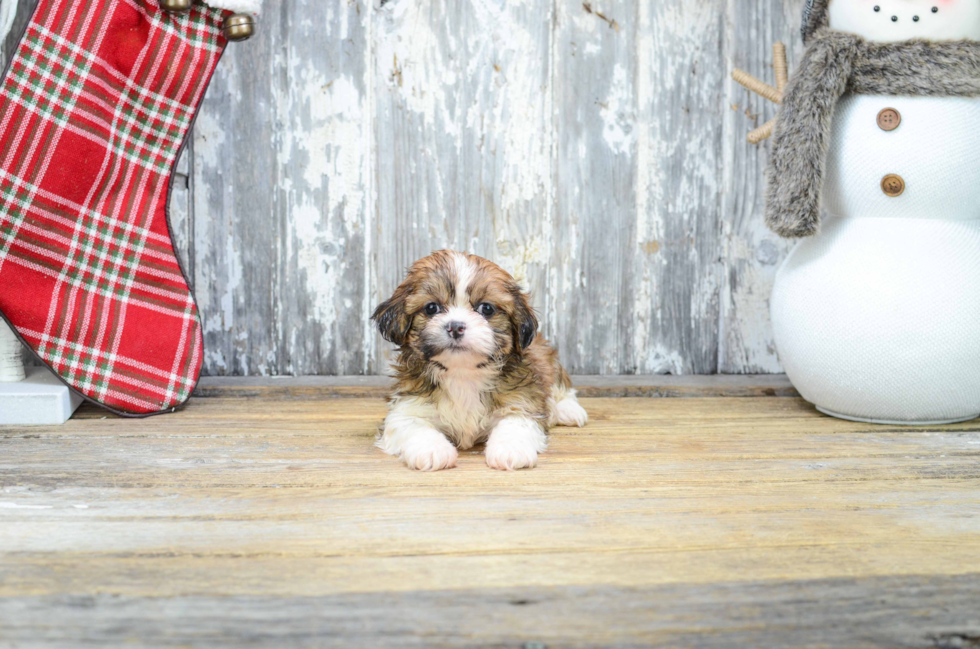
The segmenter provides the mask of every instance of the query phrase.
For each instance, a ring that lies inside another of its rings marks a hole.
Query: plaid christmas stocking
[[[198,379],[202,362],[202,337],[198,311],[175,253],[167,222],[167,201],[174,165],[225,44],[221,25],[230,12],[198,4],[185,14],[165,13],[156,0],[41,0],[0,84],[0,311],[26,345],[75,391],[121,415],[148,415],[168,410],[187,401]]]

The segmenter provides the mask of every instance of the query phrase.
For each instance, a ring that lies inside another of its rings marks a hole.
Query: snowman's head
[[[893,42],[917,39],[936,41],[961,40],[980,40],[980,0],[830,0],[827,18],[830,27],[835,30],[856,34],[870,41],[881,42]]]

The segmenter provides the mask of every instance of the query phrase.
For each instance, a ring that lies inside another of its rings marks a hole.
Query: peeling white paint
[[[613,70],[611,81],[607,97],[601,107],[600,115],[604,123],[603,138],[611,150],[618,154],[631,154],[633,144],[635,140],[635,115],[633,107],[633,81],[628,77],[626,68],[620,64],[616,64]]]
[[[209,170],[218,170],[221,159],[226,152],[225,147],[227,139],[223,123],[216,115],[209,111],[201,111],[195,124],[194,139],[194,149],[195,163]]]
[[[431,7],[427,3],[397,2],[388,4],[389,10],[383,16],[383,32],[376,40],[375,58],[387,73],[387,85],[392,92],[396,92],[408,108],[420,117],[426,126],[442,128],[447,136],[459,142],[459,127],[449,109],[459,77],[458,62],[446,54],[455,50],[452,40],[441,40],[431,26]],[[445,60],[451,61],[450,65],[440,64]],[[406,25],[406,32],[400,31]]]
[[[330,230],[322,227],[324,217],[315,205],[305,202],[292,208],[290,214],[291,228],[293,235],[287,245],[287,257],[291,259],[295,258],[300,276],[304,280],[314,319],[330,332],[336,321],[337,315],[337,290],[341,288],[340,281],[344,267],[343,256],[343,240],[338,240]]]
[[[637,280],[632,308],[634,317],[633,342],[634,349],[643,350],[648,348],[660,323],[661,314],[658,306],[655,313],[656,296],[660,293],[659,282],[661,259],[647,259],[644,255],[655,255],[660,247],[659,239],[663,238],[662,217],[661,210],[653,208],[662,202],[663,187],[658,183],[645,182],[642,174],[636,193],[636,240],[640,248]],[[663,148],[663,142],[653,137],[654,121],[658,119],[655,114],[645,119],[637,120],[636,136],[637,140],[636,156],[637,168],[648,178],[660,175],[655,163],[662,155],[663,151],[656,151],[655,147]],[[639,7],[638,52],[651,52],[653,47],[653,31],[650,3],[641,3]],[[653,104],[653,88],[650,82],[637,83],[636,92],[637,104],[644,116]],[[639,56],[637,62],[639,79],[648,80],[652,75],[650,56]],[[651,371],[649,359],[636,365],[639,371]]]
[[[640,366],[644,369],[644,373],[655,374],[684,374],[687,363],[685,359],[678,350],[668,349],[658,343],[647,347],[641,351]]]
[[[769,311],[769,302],[776,273],[782,261],[795,244],[787,241],[774,242],[772,236],[759,221],[741,234],[733,234],[728,238],[726,259],[729,266],[738,269],[738,283],[726,285],[724,310],[734,327],[721,329],[724,337],[722,343],[727,355],[723,359],[727,366],[736,365],[746,371],[757,373],[779,373],[783,371],[776,353]],[[758,258],[759,244],[755,241],[767,242],[768,254],[776,257],[760,262]]]
[[[327,189],[328,198],[327,209],[332,212],[346,202],[355,208],[344,212],[348,229],[360,226],[359,218],[364,199],[362,128],[361,114],[363,97],[350,78],[342,76],[329,81],[311,68],[303,67],[296,71],[299,83],[304,87],[319,89],[312,97],[306,94],[295,98],[300,105],[292,105],[286,110],[310,111],[309,124],[304,124],[290,134],[293,146],[286,150],[305,153],[306,162],[303,174],[308,190]],[[289,163],[288,156],[282,162]]]
[[[328,79],[315,69],[310,61],[291,56],[296,62],[291,71],[299,88],[316,88],[312,96],[307,93],[288,93],[284,113],[294,116],[294,126],[289,133],[289,143],[284,149],[283,165],[295,164],[303,176],[292,179],[287,191],[289,236],[285,243],[285,258],[295,265],[306,291],[312,317],[326,332],[320,344],[326,350],[333,346],[338,313],[339,290],[343,288],[344,253],[349,235],[363,226],[361,220],[365,210],[365,174],[362,114],[364,97],[350,78],[344,76]]]
[[[242,283],[243,272],[241,255],[235,248],[234,238],[230,233],[226,240],[225,256],[227,272],[225,291],[221,297],[220,310],[221,316],[220,321],[212,319],[209,325],[211,331],[218,328],[231,333],[235,319],[235,295]]]
[[[286,28],[262,32],[251,44],[261,55],[234,48],[226,57],[212,89],[233,102],[256,101],[256,120],[273,120],[276,156],[267,191],[275,197],[273,214],[230,214],[237,191],[228,172],[250,161],[240,128],[218,110],[203,110],[196,128],[194,225],[198,296],[209,335],[228,344],[205,348],[210,371],[275,373],[316,366],[309,353],[334,354],[343,372],[382,371],[384,353],[368,320],[351,318],[351,309],[368,313],[400,277],[405,266],[434,247],[463,247],[497,260],[531,290],[548,334],[568,344],[562,352],[600,371],[683,372],[713,343],[708,320],[718,320],[724,369],[778,369],[768,329],[767,293],[784,246],[765,237],[759,219],[728,227],[736,203],[753,201],[761,185],[730,174],[761,166],[765,160],[733,161],[733,148],[726,142],[723,165],[718,157],[720,122],[728,139],[745,124],[726,107],[735,100],[719,43],[741,51],[776,27],[758,19],[768,12],[752,8],[752,18],[734,17],[732,0],[603,1],[589,3],[528,3],[517,0],[464,0],[460,3],[347,0],[282,10]],[[253,248],[275,247],[273,286],[248,287]],[[268,302],[259,313],[242,315],[252,290]],[[760,24],[733,43],[734,22]],[[590,264],[591,259],[616,260],[616,269]],[[794,0],[780,0],[785,15],[795,14]],[[601,236],[604,223],[616,224],[607,241]],[[579,321],[590,309],[597,314],[592,324]],[[728,248],[715,219],[723,219]]]

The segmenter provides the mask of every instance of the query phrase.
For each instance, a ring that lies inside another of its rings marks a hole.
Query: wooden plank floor
[[[540,646],[879,646],[974,647],[980,645],[980,424],[910,429],[841,422],[820,415],[798,398],[586,399],[592,422],[586,429],[556,429],[538,469],[510,474],[490,471],[478,452],[462,454],[458,469],[436,474],[411,473],[371,445],[385,407],[378,399],[292,398],[280,390],[278,396],[198,398],[177,414],[137,421],[112,418],[88,407],[64,428],[0,428],[0,647],[155,646]]]

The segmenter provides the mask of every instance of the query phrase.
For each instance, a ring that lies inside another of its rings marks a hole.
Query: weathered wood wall
[[[466,249],[500,262],[532,289],[545,334],[556,342],[573,373],[743,373],[780,371],[768,321],[768,296],[776,269],[789,246],[764,230],[761,214],[766,147],[749,146],[745,133],[774,114],[774,109],[728,80],[736,65],[769,78],[772,41],[785,40],[798,58],[799,0],[268,0],[257,38],[230,48],[207,96],[181,168],[186,177],[172,196],[175,237],[190,271],[205,323],[207,374],[357,374],[382,372],[388,347],[368,324],[372,308],[395,287],[407,265],[436,248]]]

